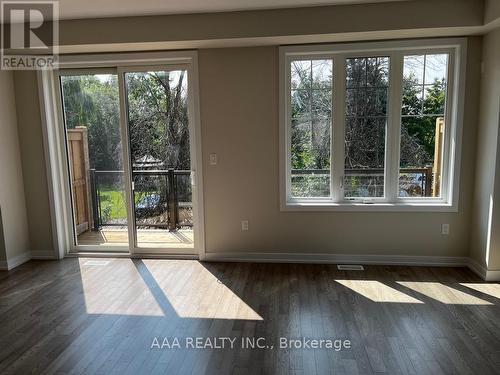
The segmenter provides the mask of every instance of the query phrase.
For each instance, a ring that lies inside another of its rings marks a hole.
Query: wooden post
[[[432,193],[432,197],[439,197],[440,194],[442,163],[443,138],[444,126],[444,119],[445,118],[441,117],[436,118],[435,137],[435,141],[434,162],[432,172],[433,172]]]
[[[73,195],[73,203],[74,221],[77,233],[80,234],[88,230],[92,227],[92,218],[90,214],[92,211],[92,202],[90,188],[90,170],[88,143],[88,132],[86,126],[78,126],[73,129],[67,129],[69,150]]]
[[[429,197],[432,196],[433,182],[433,167],[427,167],[425,171],[425,187],[423,196],[425,197]]]

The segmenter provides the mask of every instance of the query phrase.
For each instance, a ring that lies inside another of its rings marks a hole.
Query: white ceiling
[[[326,5],[351,4],[354,3],[372,3],[392,1],[406,1],[404,0],[59,0],[60,19],[73,19],[129,16],[152,15],[230,11],[264,9],[285,8]]]

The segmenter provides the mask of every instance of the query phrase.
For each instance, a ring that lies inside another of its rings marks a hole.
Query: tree
[[[154,161],[149,169],[179,169],[190,170],[190,152],[186,71],[181,70],[172,72],[164,71],[125,73],[125,83],[131,159],[133,180],[135,184],[134,197],[136,204],[136,219],[145,220],[144,224],[163,223],[166,217],[169,181],[164,173],[144,175],[139,170],[147,169],[140,160]],[[91,169],[117,171],[123,170],[120,128],[120,110],[117,75],[88,75],[86,76],[62,76],[62,83],[66,125],[68,129],[78,126],[87,126]],[[109,190],[109,194],[101,193],[100,198],[102,202],[108,196],[119,196],[124,184],[120,174],[112,173],[99,175],[100,190]],[[191,188],[189,176],[181,175],[173,179],[176,186],[178,197],[187,201],[191,199]],[[112,207],[108,204],[102,210]]]
[[[321,68],[324,70],[322,79],[313,79],[312,66],[306,67],[298,63],[294,65],[294,71],[297,77],[297,84],[292,94],[292,111],[291,115],[292,121],[291,137],[292,157],[292,169],[324,169],[329,167],[330,163],[330,148],[331,104],[331,88],[328,83],[332,80],[331,65],[325,64]]]
[[[435,80],[433,84],[425,88],[426,92],[422,99],[422,86],[412,74],[408,77],[405,77],[403,83],[403,115],[401,131],[401,165],[404,167],[413,167],[432,166],[434,161],[435,133],[436,119],[443,116],[444,112],[446,87],[446,82],[444,78]]]
[[[346,69],[346,111],[345,144],[346,168],[380,168],[384,166],[385,152],[385,135],[388,79],[388,61],[380,58],[347,59]],[[310,66],[300,61],[292,63],[292,75],[294,80],[291,97],[291,160],[293,169],[317,169],[328,168],[330,161],[330,125],[331,91],[326,89],[332,78],[331,67],[324,81],[314,81]],[[422,86],[413,74],[403,78],[403,91],[401,141],[401,166],[419,167],[433,163],[436,117],[441,117],[444,109],[446,86],[446,79],[436,79],[433,84],[426,86],[425,98],[422,97]],[[315,116],[314,108],[319,108],[324,117]]]
[[[189,135],[185,71],[170,72],[127,73],[127,90],[131,155],[133,162],[145,156],[150,156],[160,161],[165,167],[177,169],[190,169]],[[84,76],[63,76],[62,81],[65,120],[68,130],[77,126],[86,126],[88,131],[91,168],[99,170],[122,170],[122,155],[120,129],[120,113],[117,76],[113,75],[100,76],[92,75]],[[177,81],[172,84],[173,77]]]
[[[86,126],[88,130],[89,153],[90,167],[97,170],[122,170],[121,143],[119,117],[119,109],[118,86],[116,75],[105,76],[83,75],[81,76],[63,76],[61,80],[64,105],[64,111],[66,127],[70,129],[80,126]]]
[[[160,161],[168,168],[181,169],[190,169],[189,131],[188,120],[187,85],[185,71],[166,72],[137,73],[127,74],[128,103],[129,107],[129,118],[131,149],[133,161],[145,156],[151,156]]]

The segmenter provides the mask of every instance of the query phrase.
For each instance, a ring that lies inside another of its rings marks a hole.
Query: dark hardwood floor
[[[466,268],[394,267],[367,266],[365,271],[340,271],[333,265],[210,263],[181,260],[73,259],[58,261],[31,261],[9,272],[0,272],[0,373],[91,374],[327,374],[500,374],[500,284],[483,282]],[[294,341],[301,348],[279,347],[284,339],[324,339],[322,348],[307,348],[312,342]],[[253,340],[268,348],[246,348],[241,346],[241,338]],[[192,348],[198,337],[202,346],[222,346],[224,338],[224,348]],[[235,340],[231,349],[230,340]]]

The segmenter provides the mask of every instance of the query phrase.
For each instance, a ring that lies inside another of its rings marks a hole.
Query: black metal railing
[[[164,228],[173,230],[183,227],[189,227],[193,226],[192,212],[191,172],[187,170],[179,170],[170,169],[166,170],[132,170],[134,215],[136,226],[143,227]],[[95,231],[104,226],[127,226],[126,205],[124,186],[123,171],[103,170],[90,169],[93,227]]]
[[[356,190],[363,189],[370,191],[370,196],[382,196],[384,184],[384,168],[361,168],[357,169],[344,169],[344,192],[346,197],[356,197]],[[330,188],[329,177],[330,179],[330,170],[326,169],[292,169],[291,173],[292,181],[292,188],[296,188],[298,196],[324,196],[329,194]],[[400,168],[399,186],[400,192],[415,197],[415,196],[428,197],[432,196],[432,188],[433,174],[432,167],[426,167],[422,168]],[[311,188],[306,185],[311,184],[310,178],[315,178],[316,185],[312,188],[314,192],[308,192]]]

